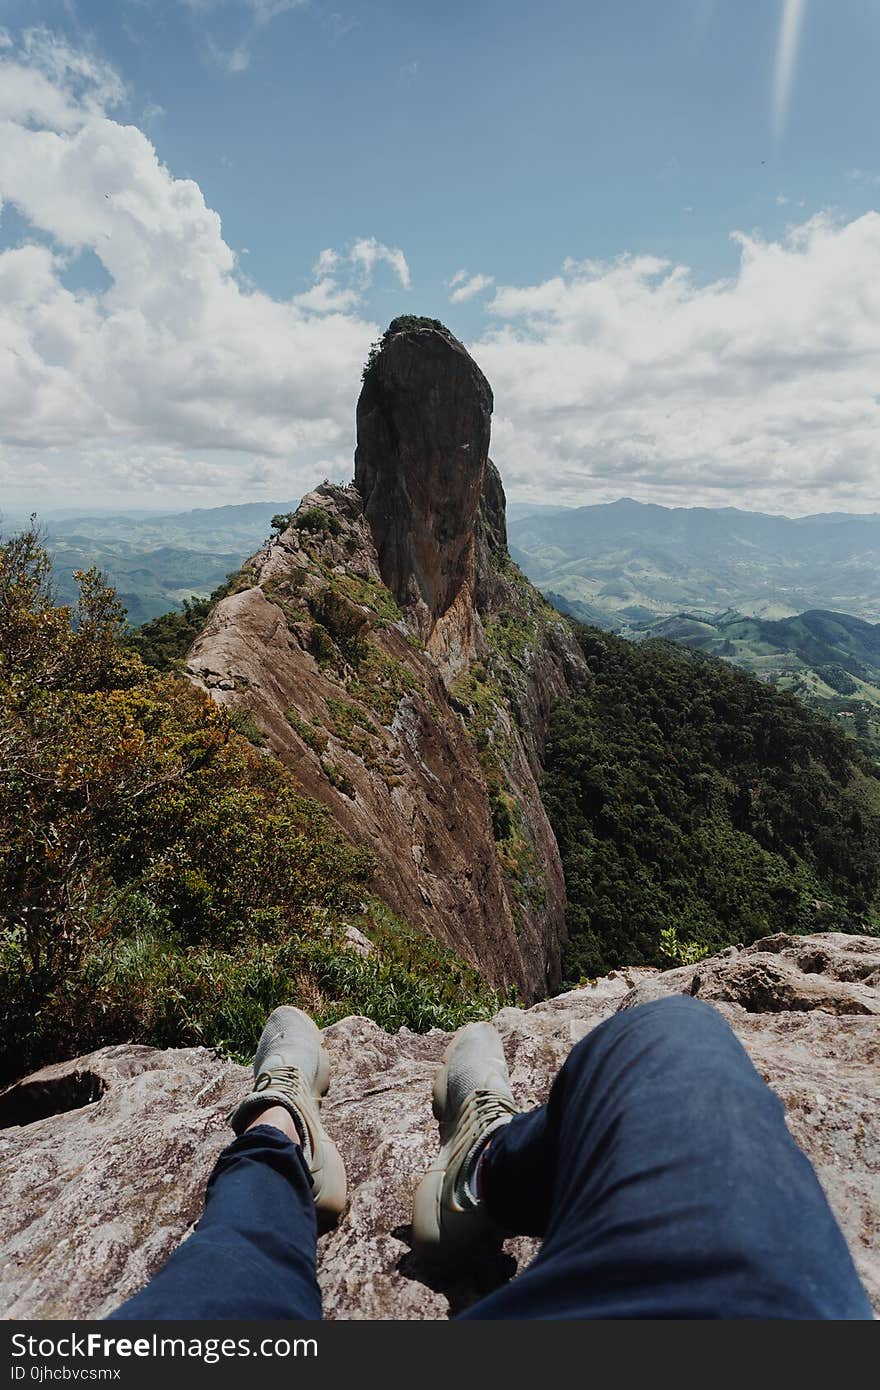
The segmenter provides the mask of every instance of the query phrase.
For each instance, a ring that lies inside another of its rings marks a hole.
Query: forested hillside
[[[877,768],[830,721],[737,669],[663,641],[636,645],[597,629],[578,628],[594,679],[587,691],[556,709],[548,745],[544,797],[562,852],[569,901],[566,973],[571,982],[626,964],[686,958],[779,931],[843,930],[873,934],[880,932],[880,779]]]

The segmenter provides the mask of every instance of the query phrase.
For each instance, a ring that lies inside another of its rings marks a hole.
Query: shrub
[[[342,527],[337,517],[321,507],[312,507],[304,510],[294,517],[294,522],[298,530],[319,534],[324,533],[336,536],[341,533]]]
[[[349,665],[357,667],[367,654],[366,634],[370,631],[374,620],[361,607],[338,592],[335,588],[328,586],[309,599],[309,605],[319,627],[329,634],[332,642]]]
[[[231,726],[254,746],[261,747],[267,744],[266,737],[256,724],[250,711],[237,707],[229,710],[229,719]]]
[[[366,380],[379,358],[383,349],[391,338],[398,333],[431,329],[442,333],[451,340],[455,341],[453,333],[440,321],[429,317],[414,315],[402,315],[394,319],[380,339],[376,340],[371,346],[362,373],[362,382]]]

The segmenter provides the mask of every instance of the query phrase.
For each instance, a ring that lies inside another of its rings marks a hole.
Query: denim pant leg
[[[811,1165],[788,1132],[781,1103],[764,1083],[719,1012],[688,996],[658,1000],[613,1016],[577,1045],[556,1078],[546,1105],[512,1121],[488,1147],[480,1181],[487,1208],[505,1230],[545,1236],[538,1258],[520,1276],[467,1311],[473,1318],[870,1318],[872,1313],[846,1244]]]
[[[272,1125],[256,1125],[230,1144],[220,1156],[207,1185],[205,1210],[194,1232],[174,1252],[148,1285],[108,1316],[112,1319],[172,1320],[177,1319],[321,1319],[321,1297],[316,1276],[316,1218],[309,1171],[300,1147]]]

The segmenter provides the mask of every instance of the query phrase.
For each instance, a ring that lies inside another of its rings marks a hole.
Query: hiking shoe
[[[296,1007],[284,1006],[274,1010],[269,1017],[259,1041],[253,1065],[254,1088],[230,1115],[229,1121],[236,1134],[241,1134],[260,1112],[272,1105],[282,1105],[292,1116],[300,1137],[304,1154],[310,1170],[316,1208],[326,1224],[332,1223],[345,1209],[347,1188],[344,1165],[340,1154],[322,1126],[319,1113],[322,1098],[329,1088],[330,1062],[317,1025],[306,1013]]]
[[[471,1186],[477,1158],[488,1138],[518,1112],[513,1099],[501,1039],[496,1029],[489,1023],[471,1023],[459,1031],[448,1048],[434,1084],[433,1111],[439,1122],[441,1147],[438,1157],[421,1180],[415,1196],[412,1222],[413,1246],[417,1256],[443,1258],[457,1254],[489,1238],[500,1240],[504,1235],[491,1220]]]

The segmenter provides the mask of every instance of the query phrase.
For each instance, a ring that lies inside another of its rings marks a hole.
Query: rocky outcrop
[[[41,1071],[0,1096],[0,1186],[3,1217],[0,1250],[0,1313],[7,1318],[101,1316],[145,1281],[198,1219],[206,1176],[229,1135],[224,1117],[246,1083],[246,1071],[200,1048],[165,1052],[123,1045]],[[778,936],[679,971],[624,971],[524,1011],[507,1008],[497,1016],[517,1098],[523,1106],[539,1103],[570,1048],[610,1013],[661,993],[686,992],[709,998],[733,1026],[759,1070],[784,1101],[790,1129],[817,1169],[874,1304],[880,1311],[880,1024],[880,940],[822,933],[811,937]],[[325,1031],[335,1070],[324,1116],[345,1157],[351,1188],[351,1210],[319,1244],[319,1275],[329,1318],[442,1318],[463,1308],[522,1268],[536,1247],[529,1240],[508,1241],[503,1254],[444,1276],[420,1266],[411,1253],[408,1227],[413,1187],[436,1145],[430,1102],[432,1075],[449,1037],[442,1033],[388,1035],[364,1018],[348,1018]]]
[[[455,950],[495,986],[516,988],[530,1001],[559,985],[565,894],[558,848],[540,798],[541,756],[550,706],[587,677],[585,663],[567,625],[511,563],[506,548],[504,493],[499,474],[487,458],[492,398],[487,382],[462,345],[437,328],[391,327],[366,376],[358,412],[357,484],[342,488],[326,483],[304,498],[290,525],[244,566],[233,591],[215,607],[187,659],[189,676],[238,717],[240,727],[293,769],[305,793],[325,803],[348,836],[377,856],[376,891],[395,912]]]
[[[366,374],[357,409],[357,445],[354,477],[375,542],[381,576],[433,654],[457,669],[476,654],[475,599],[476,577],[476,526],[488,456],[493,398],[488,382],[462,345],[443,329],[429,326],[400,329],[393,322]]]

